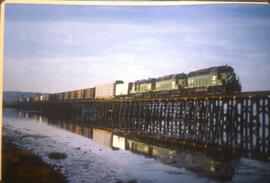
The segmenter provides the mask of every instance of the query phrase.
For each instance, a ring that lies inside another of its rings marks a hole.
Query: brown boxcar
[[[83,92],[83,98],[86,99],[94,99],[95,97],[95,88],[86,88],[88,89],[84,89]]]
[[[82,97],[82,91],[84,90],[76,90],[75,93],[75,99],[82,99],[83,95]]]

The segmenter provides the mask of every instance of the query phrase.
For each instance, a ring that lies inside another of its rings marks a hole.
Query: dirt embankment
[[[3,182],[6,183],[63,183],[67,183],[66,179],[63,175],[59,173],[51,166],[43,162],[41,158],[37,156],[32,154],[31,151],[25,150],[20,149],[11,143],[11,140],[4,136],[3,143]]]

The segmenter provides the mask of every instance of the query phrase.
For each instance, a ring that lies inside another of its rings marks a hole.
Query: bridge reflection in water
[[[53,119],[42,116],[35,113],[24,112],[20,111],[19,115],[23,117],[36,119],[36,121],[48,124],[77,134],[88,138],[97,143],[107,147],[113,150],[126,150],[130,151],[134,153],[140,154],[150,158],[154,158],[166,164],[180,168],[184,167],[201,175],[218,180],[222,180],[227,181],[232,180],[236,167],[238,163],[239,159],[235,157],[226,157],[217,154],[213,155],[198,151],[194,151],[189,149],[182,149],[178,146],[171,147],[167,147],[163,144],[153,143],[149,143],[145,142],[141,139],[139,140],[131,137],[127,137],[123,135],[119,135],[112,131],[105,129],[101,129],[92,127],[84,123],[76,121]]]

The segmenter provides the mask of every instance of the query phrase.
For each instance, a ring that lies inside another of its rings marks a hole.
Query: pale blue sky
[[[91,6],[33,5],[6,5],[4,64],[4,90],[47,92],[54,92],[91,87],[99,83],[120,79],[126,82],[151,77],[157,77],[173,73],[188,72],[207,67],[227,64],[233,66],[240,78],[244,91],[259,90],[270,90],[270,5],[212,5],[141,7]]]

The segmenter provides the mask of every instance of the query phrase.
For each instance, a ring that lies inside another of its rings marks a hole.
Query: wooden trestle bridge
[[[71,114],[76,119],[92,125],[105,128],[120,129],[129,132],[138,132],[165,137],[170,137],[197,145],[201,145],[205,147],[214,146],[220,148],[230,149],[234,151],[239,151],[270,159],[270,91],[265,92],[248,92],[223,95],[211,95],[183,97],[131,99],[89,100],[81,100],[37,102],[23,103],[17,104],[22,108],[28,108],[67,113]]]

